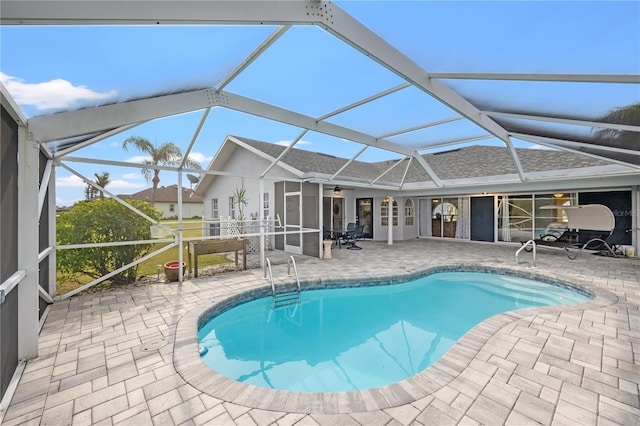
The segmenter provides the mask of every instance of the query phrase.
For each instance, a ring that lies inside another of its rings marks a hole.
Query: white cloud
[[[277,145],[283,146],[287,147],[290,146],[293,141],[279,141],[274,143]],[[296,146],[303,145],[311,145],[312,143],[308,141],[301,140],[296,143]]]
[[[199,163],[208,162],[214,157],[208,157],[201,153],[193,152],[189,154],[189,158]],[[137,163],[142,163],[145,161],[151,161],[151,157],[149,156],[137,155],[139,156],[134,156],[129,158],[124,161],[128,162]]]
[[[79,177],[75,175],[72,175],[64,177],[56,177],[56,187],[85,187],[86,183]]]
[[[146,161],[151,161],[151,157],[149,156],[137,155],[139,156],[134,156],[129,158],[125,160],[125,162],[138,163],[142,163]]]
[[[30,105],[34,106],[39,110],[43,110],[55,108],[68,108],[80,101],[94,101],[110,99],[117,95],[117,91],[111,91],[103,93],[96,92],[89,89],[85,86],[75,86],[69,81],[62,79],[54,79],[49,81],[37,83],[28,83],[21,79],[0,73],[0,79],[14,98],[17,103],[21,105]]]
[[[199,163],[207,162],[207,163],[211,161],[213,157],[211,156],[208,157],[201,153],[195,152],[193,152],[189,154],[189,158]]]
[[[118,189],[138,189],[146,187],[146,184],[142,183],[132,182],[120,179],[110,181],[106,188],[107,190]]]
[[[122,175],[122,179],[131,180],[141,179],[145,177],[140,173],[127,173]]]
[[[107,186],[107,190],[118,189],[138,189],[146,187],[146,184],[141,182],[133,182],[124,179],[131,179],[129,178],[138,179],[137,175],[130,177],[124,177],[128,175],[123,175],[123,179],[117,179],[111,180]],[[56,184],[58,188],[84,188],[87,184],[79,176],[74,175],[63,177],[56,177]],[[128,174],[133,175],[135,174]]]

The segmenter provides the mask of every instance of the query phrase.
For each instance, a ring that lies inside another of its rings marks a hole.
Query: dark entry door
[[[373,211],[374,213],[373,204],[373,198],[360,198],[356,200],[356,225],[363,225],[363,233],[365,238],[373,239]]]
[[[476,241],[494,241],[494,223],[495,219],[494,210],[494,196],[488,196],[486,197],[471,197],[470,202],[470,220],[471,240]]]

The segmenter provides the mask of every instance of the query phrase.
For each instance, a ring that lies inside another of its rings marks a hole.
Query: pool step
[[[273,303],[272,305],[273,309],[286,306],[297,304],[300,302],[300,292],[296,290],[292,291],[280,293],[273,296]]]

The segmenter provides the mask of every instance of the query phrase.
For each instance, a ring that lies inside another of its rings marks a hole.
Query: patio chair
[[[359,250],[363,248],[356,244],[357,239],[356,235],[362,235],[362,226],[357,225],[354,223],[349,223],[345,232],[341,236],[341,238],[344,242],[348,249],[355,250]]]
[[[605,240],[612,234],[615,227],[615,218],[610,209],[603,205],[594,204],[592,205],[570,206],[544,206],[540,209],[555,209],[562,208],[567,214],[568,221],[566,230],[560,235],[551,233],[543,235],[539,238],[533,240],[536,245],[562,248],[570,259],[574,260],[584,249],[597,250],[604,248],[607,254],[617,257],[616,253]],[[570,252],[571,248],[578,249],[575,253]],[[532,247],[528,246],[524,250],[531,251]]]

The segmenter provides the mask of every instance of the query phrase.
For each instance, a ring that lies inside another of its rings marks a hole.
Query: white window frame
[[[233,219],[237,218],[236,217],[236,214],[234,197],[230,195],[229,200],[229,216]]]
[[[410,198],[406,198],[404,206],[405,226],[414,226],[415,220],[414,222],[415,208],[414,203],[412,199]]]

